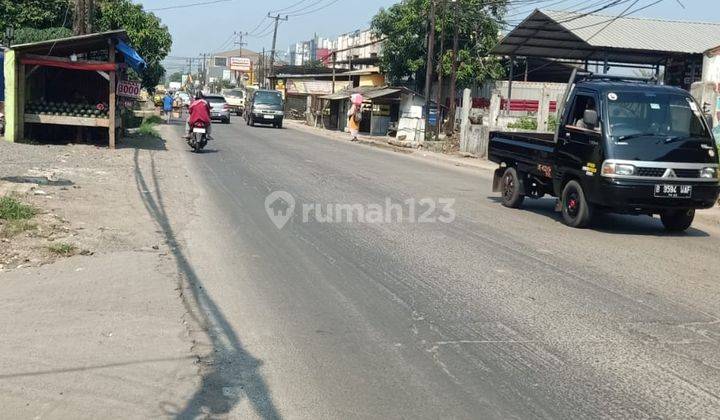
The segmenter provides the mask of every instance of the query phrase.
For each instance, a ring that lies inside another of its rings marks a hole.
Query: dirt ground
[[[27,230],[11,235],[0,225],[0,284],[0,356],[0,406],[7,418],[97,418],[98,413],[111,418],[141,418],[174,416],[199,387],[199,347],[194,337],[203,333],[193,320],[192,303],[184,300],[185,287],[174,254],[178,244],[169,240],[166,232],[171,222],[175,232],[182,232],[184,221],[191,217],[195,194],[178,151],[168,150],[164,141],[146,136],[123,140],[117,150],[87,145],[35,145],[0,142],[0,196],[10,195],[38,210]],[[51,250],[58,244],[66,244],[72,251],[63,256]]]
[[[128,181],[132,181],[131,165],[125,165],[116,161],[126,159],[127,151],[110,151],[104,148],[85,145],[50,146],[40,145],[10,144],[0,141],[0,196],[9,195],[37,209],[37,215],[27,222],[27,230],[11,234],[5,232],[0,220],[0,240],[2,244],[0,251],[0,269],[6,270],[27,267],[35,267],[54,262],[59,259],[78,254],[85,255],[135,249],[157,249],[158,243],[152,232],[147,233],[133,229],[133,216],[141,216],[144,210],[128,200],[128,194],[138,194],[136,189],[128,189]],[[74,249],[67,256],[50,251],[54,244],[66,244]],[[137,138],[127,145],[146,143],[150,144],[153,140]]]

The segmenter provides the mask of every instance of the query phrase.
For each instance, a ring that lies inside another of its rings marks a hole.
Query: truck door
[[[558,169],[560,173],[568,173],[577,176],[586,188],[590,186],[586,179],[598,174],[600,163],[600,123],[595,127],[587,127],[583,121],[583,116],[586,109],[591,109],[600,112],[596,96],[589,92],[578,91],[572,100],[572,103],[559,127],[558,146]]]

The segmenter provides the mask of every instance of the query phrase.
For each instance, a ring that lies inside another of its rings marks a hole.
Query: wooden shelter
[[[53,139],[59,136],[67,137],[73,134],[78,141],[85,136],[99,137],[103,141],[106,137],[110,149],[115,147],[117,134],[121,126],[116,95],[117,82],[125,77],[127,65],[125,55],[117,52],[118,45],[128,52],[127,35],[124,30],[111,31],[33,43],[16,45],[5,51],[5,88],[6,140],[11,142],[23,140],[29,132],[33,135]],[[37,104],[52,104],[49,112],[39,112]],[[66,112],[83,108],[85,113]],[[97,110],[87,110],[97,106]],[[130,49],[129,55],[135,52]]]

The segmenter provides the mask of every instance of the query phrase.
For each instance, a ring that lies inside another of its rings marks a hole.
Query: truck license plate
[[[681,198],[690,198],[692,194],[692,186],[686,185],[677,185],[661,184],[657,184],[654,188],[654,197]]]

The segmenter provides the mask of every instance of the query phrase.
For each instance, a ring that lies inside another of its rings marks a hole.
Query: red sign
[[[124,80],[118,82],[116,91],[117,95],[136,99],[139,98],[141,89],[141,83],[139,82]]]

